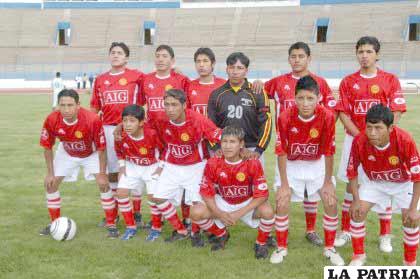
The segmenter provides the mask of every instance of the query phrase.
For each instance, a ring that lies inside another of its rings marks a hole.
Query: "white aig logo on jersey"
[[[294,155],[315,155],[318,153],[319,145],[320,144],[305,144],[294,143],[291,147],[291,154]]]
[[[184,158],[190,155],[192,155],[192,147],[189,145],[184,145],[168,144],[168,149],[170,153],[170,154],[176,158]]]
[[[164,102],[163,98],[159,97],[150,97],[148,101],[148,103],[149,107],[148,107],[150,111],[160,111],[164,110]]]
[[[393,169],[395,170],[382,171],[378,172],[374,171],[371,171],[371,175],[373,179],[373,180],[384,181],[398,181],[401,179],[402,175],[401,170],[399,169]]]
[[[219,187],[219,189],[222,193],[223,196],[231,198],[242,197],[244,197],[248,195],[248,186],[229,186],[225,187]]]
[[[364,100],[355,100],[354,111],[355,114],[360,114],[365,115],[370,108],[380,103],[379,100],[375,99],[368,99]]]
[[[81,152],[86,150],[86,147],[83,141],[78,141],[80,142],[63,142],[63,146],[65,150],[67,150],[77,152]]]
[[[105,104],[124,104],[128,103],[128,91],[126,90],[116,90],[114,91],[107,91],[103,93],[104,101]]]

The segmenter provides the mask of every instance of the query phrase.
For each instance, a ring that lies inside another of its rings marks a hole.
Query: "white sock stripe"
[[[275,230],[278,231],[284,231],[288,230],[288,224],[284,225],[280,226],[282,225],[279,225],[275,224]]]
[[[344,200],[353,201],[353,195],[351,193],[345,192],[344,196]]]
[[[323,222],[323,226],[337,226],[339,222],[337,221],[339,220],[332,222],[328,221],[324,219]]]
[[[414,228],[404,227],[403,228],[403,232],[409,234],[414,234],[419,232],[419,227]]]
[[[317,213],[317,209],[304,209],[304,212],[307,213],[315,213],[313,214]]]
[[[119,207],[119,210],[122,212],[128,212],[132,211],[132,210],[131,206],[127,206],[129,207]]]
[[[115,205],[115,201],[114,200],[110,201],[107,201],[101,200],[101,204],[104,206],[109,206],[107,205],[111,206],[109,205]]]
[[[112,191],[110,189],[108,192],[102,193],[101,191],[100,195],[101,199],[112,199],[113,197]]]
[[[213,226],[214,222],[214,220],[212,219],[204,219],[202,220],[196,222],[196,223],[200,228],[204,230],[208,230],[209,228]]]
[[[284,221],[288,220],[288,215],[282,216],[275,215],[277,216],[275,216],[275,220],[276,222],[281,221],[279,222]]]
[[[274,224],[277,226],[288,226],[289,222],[288,220],[283,222],[277,222],[277,220]]]
[[[57,191],[53,193],[46,193],[46,199],[55,199],[60,198],[60,193],[61,192]]]
[[[165,216],[166,220],[167,219],[176,214],[176,210],[175,207],[172,207],[167,210],[161,213]]]
[[[363,222],[356,222],[351,219],[350,221],[350,225],[357,228],[358,227],[363,227],[365,226],[365,222],[361,221]]]
[[[273,225],[275,221],[275,218],[267,220],[267,219],[260,218],[260,223],[264,224],[265,225]]]
[[[59,204],[57,205],[48,205],[47,208],[49,208],[53,209],[54,207],[54,209],[59,208],[61,208],[61,205]]]
[[[412,246],[417,246],[419,244],[419,240],[418,239],[416,240],[409,240],[405,238],[403,238],[403,242],[407,245]]]
[[[153,201],[148,201],[149,206],[151,206],[152,208],[152,206],[156,207],[156,203],[152,202]]]
[[[110,206],[104,206],[103,204],[102,208],[105,210],[115,209],[114,208],[116,207],[114,205]]]
[[[56,201],[47,201],[47,204],[50,205],[57,205],[61,204],[61,199],[60,199]]]
[[[118,182],[111,182],[109,183],[111,190],[116,192],[118,184]]]
[[[118,203],[121,204],[119,203],[123,204],[126,203],[130,203],[130,199],[128,198],[117,198]]]
[[[412,242],[417,242],[417,243],[419,242],[419,238],[418,236],[410,237],[406,235],[403,236],[404,241],[407,241],[405,240]]]
[[[165,209],[167,207],[171,205],[172,205],[173,208],[173,205],[168,201],[166,201],[160,204],[156,204],[156,205],[161,211]]]

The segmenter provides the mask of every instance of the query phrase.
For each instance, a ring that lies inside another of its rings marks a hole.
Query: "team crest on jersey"
[[[236,176],[236,179],[241,182],[243,182],[245,179],[245,174],[242,172],[238,172]]]
[[[147,148],[143,147],[140,147],[139,151],[141,155],[146,155],[148,153]]]
[[[173,86],[169,84],[168,83],[165,87],[165,91],[167,91],[174,88],[173,87]]]
[[[65,135],[65,133],[64,129],[60,128],[58,131],[58,134]]]
[[[185,142],[187,142],[190,138],[189,134],[187,133],[182,133],[181,136],[181,140]]]
[[[373,155],[369,155],[368,158],[369,161],[376,161],[376,159]]]
[[[309,133],[311,138],[317,138],[319,135],[319,133],[317,129],[313,128],[309,131],[311,132]]]
[[[399,158],[396,156],[390,156],[389,158],[389,162],[390,164],[395,166],[396,165],[399,163]]]
[[[257,188],[258,188],[258,190],[264,191],[268,189],[268,187],[266,183],[262,183],[260,184],[259,184]]]
[[[286,90],[290,91],[291,89],[289,85],[287,83],[284,87],[284,90]]]
[[[127,85],[128,81],[126,80],[128,79],[122,78],[119,80],[119,85],[123,86]]]
[[[370,90],[372,94],[376,94],[379,93],[380,89],[381,88],[377,85],[372,85],[370,89]]]
[[[410,172],[413,174],[419,174],[420,172],[420,165],[416,165],[414,166],[413,166],[410,168]]]
[[[74,135],[75,135],[76,138],[81,139],[83,137],[83,133],[80,131],[76,131]]]

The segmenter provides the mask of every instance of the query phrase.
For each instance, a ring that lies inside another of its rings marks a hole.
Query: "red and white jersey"
[[[214,76],[214,79],[212,83],[201,83],[199,79],[192,80],[190,84],[187,93],[187,103],[188,107],[194,110],[207,117],[207,109],[209,97],[212,92],[216,89],[223,85],[227,80]]]
[[[90,103],[91,108],[95,108],[97,110],[102,112],[103,125],[118,125],[122,120],[122,110],[128,105],[139,103],[139,90],[141,83],[144,74],[136,70],[126,68],[123,72],[116,74],[109,72],[103,73],[96,78]]]
[[[266,179],[260,161],[257,159],[243,160],[233,163],[226,161],[223,157],[221,158],[213,157],[207,161],[200,187],[200,194],[204,197],[212,197],[217,194],[221,196],[224,200],[230,204],[239,204],[252,198],[268,197],[269,193]]]
[[[102,123],[98,115],[83,108],[80,108],[78,112],[77,119],[74,123],[66,123],[59,111],[52,112],[46,119],[43,126],[40,139],[40,145],[47,149],[52,149],[57,138],[61,141],[66,152],[73,157],[85,158],[92,154],[96,150],[105,150],[106,144],[103,127]]]
[[[121,141],[114,140],[115,145],[114,146],[117,156],[119,160],[125,160],[138,165],[145,166],[151,165],[155,163],[159,160],[159,156],[163,149],[163,146],[158,137],[155,130],[146,128],[145,127],[143,136],[139,138],[135,138],[123,132]]]
[[[221,129],[216,127],[213,122],[200,114],[189,109],[186,109],[186,119],[184,123],[178,124],[171,122],[168,118],[156,120],[154,127],[157,129],[160,139],[165,145],[163,156],[165,161],[177,165],[191,165],[203,161],[205,154],[203,148],[202,141],[207,140],[213,143],[217,143],[220,141],[221,133]]]
[[[264,88],[269,98],[274,99],[276,103],[276,117],[279,118],[281,113],[287,109],[295,104],[295,89],[299,78],[294,76],[291,72],[287,74],[281,75],[270,80],[265,83]],[[335,99],[332,94],[332,91],[328,85],[325,79],[314,74],[310,72],[310,76],[317,82],[320,92],[319,99],[319,103],[334,112],[337,103]]]
[[[187,92],[190,81],[187,77],[181,74],[171,71],[170,75],[165,78],[158,77],[155,72],[150,73],[145,76],[142,84],[141,93],[142,91],[140,105],[147,105],[147,119],[153,121],[159,118],[165,118],[164,103],[163,99],[165,92],[170,89],[180,89]]]
[[[331,156],[335,154],[335,119],[334,115],[331,111],[320,105],[317,105],[314,116],[309,119],[304,119],[299,116],[297,107],[295,106],[291,107],[282,113],[278,121],[278,127],[275,151],[276,155],[287,155],[287,160],[306,160],[304,161],[318,160],[322,155]]]
[[[397,111],[406,112],[406,102],[404,98],[398,78],[394,75],[378,69],[375,77],[367,78],[362,76],[359,71],[348,76],[347,76],[341,81],[339,89],[339,100],[336,109],[337,111],[341,111],[347,114],[360,131],[362,131],[366,128],[365,118],[367,111],[373,106],[380,103],[390,108],[392,112]]]
[[[351,152],[347,169],[347,175],[350,180],[358,176],[358,168],[360,164],[370,180],[377,181],[385,181],[402,183],[407,181],[420,182],[420,158],[414,141],[409,133],[395,126],[390,134],[390,143],[385,147],[380,149],[370,144],[365,133],[358,134],[353,141]]]

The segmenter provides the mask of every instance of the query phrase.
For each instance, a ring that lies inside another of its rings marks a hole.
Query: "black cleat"
[[[178,233],[178,231],[174,230],[176,231],[173,231],[171,236],[170,237],[165,239],[165,242],[172,243],[170,242],[175,242],[181,240],[183,240],[189,237],[189,235],[188,233],[184,234]]]
[[[50,229],[51,225],[50,224],[46,226],[46,227],[39,231],[39,235],[43,236],[47,236],[50,235]]]
[[[315,232],[309,232],[311,233],[306,233],[306,239],[311,243],[316,246],[323,246],[323,241],[319,235]]]
[[[258,259],[264,259],[268,257],[268,245],[264,245],[258,244],[256,243],[254,248],[255,252],[255,258]]]
[[[97,225],[97,227],[106,227],[106,220],[104,217]],[[117,216],[115,220],[115,224],[117,225],[119,221],[119,216]]]
[[[183,219],[182,224],[183,222],[183,224],[189,233],[190,231],[191,233],[192,227],[192,223],[190,219]]]
[[[277,247],[277,243],[275,237],[274,237],[271,235],[270,235],[267,240],[266,245],[270,248],[275,248]]]
[[[198,247],[196,248],[202,247],[206,244],[205,243],[200,233],[195,233],[195,234],[191,236],[191,241],[192,247]]]
[[[225,247],[226,243],[228,240],[230,236],[229,237],[229,233],[226,233],[224,236],[220,237],[215,237],[214,243],[213,241],[211,248],[211,251],[223,250]]]
[[[142,220],[142,214],[137,212],[135,214],[134,212],[134,217],[137,229],[143,229],[145,226],[144,222]]]
[[[115,227],[109,227],[107,228],[108,232],[108,238],[113,239],[115,239],[119,237],[119,232],[117,228]]]

